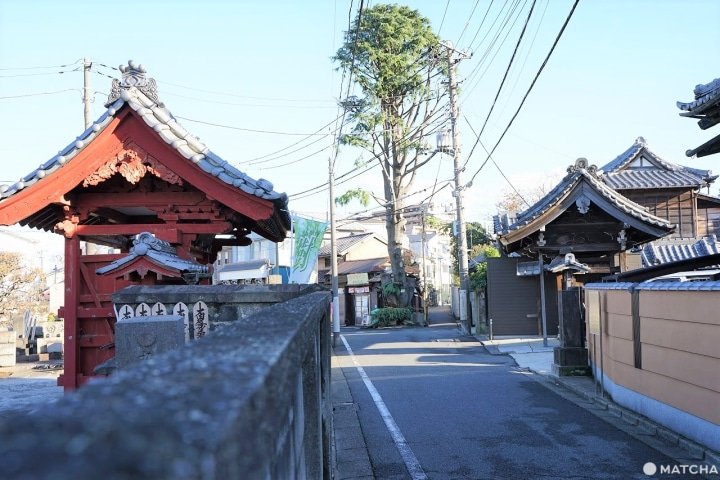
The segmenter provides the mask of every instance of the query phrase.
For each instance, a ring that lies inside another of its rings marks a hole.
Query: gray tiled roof
[[[675,164],[664,160],[649,149],[643,137],[638,137],[631,147],[600,169],[604,174],[602,178],[607,185],[617,190],[630,189],[670,188],[695,188],[706,185],[715,180],[711,171],[693,168]],[[630,169],[626,167],[641,155],[650,161],[655,167],[638,169]]]
[[[684,260],[714,254],[720,253],[720,243],[714,236],[695,241],[693,240],[684,242],[680,241],[674,241],[671,243],[652,243],[645,245],[642,249],[641,255],[643,266],[649,266]]]
[[[233,166],[214,153],[196,137],[189,133],[157,99],[157,93],[154,89],[154,79],[145,79],[145,69],[130,60],[129,67],[121,67],[123,74],[123,81],[113,80],[113,90],[106,105],[107,109],[95,122],[64,149],[14,184],[0,186],[0,198],[4,199],[41,180],[66,164],[89,144],[105,129],[122,107],[126,105],[133,110],[158,134],[161,139],[189,161],[198,165],[202,170],[213,175],[222,181],[247,193],[267,200],[287,203],[287,194],[274,192],[272,183],[264,179],[255,180]]]
[[[269,266],[270,264],[269,260],[265,258],[240,262],[231,263],[223,266],[219,269],[218,273],[240,272],[250,270],[256,270],[264,266]]]
[[[557,186],[544,197],[526,210],[518,214],[516,221],[500,233],[506,234],[512,231],[521,229],[545,213],[576,187],[581,181],[585,181],[593,187],[597,192],[622,211],[644,222],[664,228],[671,228],[671,224],[666,220],[653,215],[644,207],[630,200],[608,186],[601,180],[602,176],[593,171],[594,166],[589,168],[577,167],[570,167],[568,175],[561,180]]]
[[[337,251],[338,255],[343,255],[352,247],[364,241],[365,240],[374,236],[372,232],[340,238],[336,239]],[[319,256],[331,256],[331,246],[329,243],[321,247],[318,253]]]
[[[178,257],[176,249],[166,242],[157,238],[149,232],[144,232],[136,236],[128,255],[96,270],[96,274],[101,275],[114,271],[130,263],[136,259],[145,256],[162,266],[181,272],[195,272],[205,276],[209,271],[207,266],[188,260]]]
[[[694,90],[695,100],[688,102],[677,102],[676,104],[678,108],[686,112],[690,112],[694,115],[698,115],[703,114],[705,110],[711,107],[715,104],[720,101],[720,77],[707,84],[700,84],[696,86]]]

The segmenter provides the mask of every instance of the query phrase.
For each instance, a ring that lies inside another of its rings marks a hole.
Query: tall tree
[[[21,254],[10,252],[0,252],[0,316],[7,316],[24,312],[25,310],[40,311],[48,306],[41,296],[45,286],[45,278],[43,273],[40,269],[25,267]]]
[[[334,60],[352,76],[352,80],[360,87],[363,96],[353,96],[342,101],[353,130],[341,139],[344,144],[358,146],[369,151],[382,168],[386,230],[394,283],[404,287],[406,280],[403,265],[402,246],[406,223],[403,213],[407,195],[419,170],[435,155],[429,152],[428,141],[442,116],[443,101],[447,93],[436,81],[447,69],[444,57],[439,55],[440,44],[427,19],[417,11],[404,6],[379,4],[359,12]]]

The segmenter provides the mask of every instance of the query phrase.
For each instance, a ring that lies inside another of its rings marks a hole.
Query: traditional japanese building
[[[709,191],[710,185],[719,177],[708,170],[698,169],[676,164],[663,159],[649,149],[644,137],[638,137],[631,147],[600,169],[603,173],[602,179],[606,185],[633,201],[647,208],[649,212],[676,225],[676,230],[668,237],[676,239],[694,239],[709,235],[720,234],[720,199],[710,196]]]
[[[683,259],[702,254],[703,245],[711,244],[710,251],[720,249],[720,244],[716,239],[720,232],[720,199],[709,194],[709,189],[718,177],[709,170],[698,169],[669,162],[650,150],[643,137],[638,137],[631,147],[600,169],[603,174],[601,178],[605,184],[629,199],[643,206],[651,213],[668,221],[676,227],[674,232],[663,239],[644,246],[642,250],[642,267],[662,262],[666,258]]]
[[[506,217],[495,217],[495,232],[504,257],[499,259],[488,259],[488,316],[494,320],[494,334],[541,334],[542,303],[545,302],[547,334],[553,335],[558,331],[557,292],[563,289],[560,275],[543,273],[566,262],[566,254],[573,254],[572,265],[583,265],[583,281],[599,280],[602,276],[625,269],[626,251],[673,233],[675,227],[668,220],[660,218],[608,186],[601,171],[581,158],[568,169],[568,173],[553,190],[510,222]],[[542,282],[538,276],[545,277]]]
[[[286,195],[275,191],[270,181],[252,179],[215,154],[181,125],[159,99],[155,80],[147,77],[145,68],[132,62],[121,67],[122,79],[113,81],[105,112],[88,128],[57,154],[18,181],[0,188],[0,225],[19,224],[65,235],[65,302],[59,316],[65,319],[65,373],[58,382],[68,388],[75,388],[92,376],[94,367],[113,356],[115,314],[111,300],[112,293],[134,283],[162,283],[167,280],[209,283],[209,267],[223,245],[249,245],[248,233],[254,232],[275,242],[283,240],[290,225]],[[82,255],[80,241],[117,248],[118,254]],[[142,233],[146,235],[139,241],[135,236]]]
[[[720,77],[707,84],[700,84],[695,87],[694,92],[695,100],[688,102],[677,102],[677,107],[682,111],[680,115],[686,117],[699,119],[698,124],[701,129],[705,130],[719,123],[720,123]],[[714,154],[720,152],[720,134],[697,147],[686,151],[687,157],[701,157]]]

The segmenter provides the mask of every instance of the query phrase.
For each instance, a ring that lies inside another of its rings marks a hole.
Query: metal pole
[[[330,203],[329,207],[330,221],[331,245],[331,283],[332,299],[333,345],[335,348],[340,332],[339,305],[338,288],[337,257],[335,214],[334,179],[334,173],[333,158],[329,157],[329,199]]]
[[[84,115],[84,121],[85,129],[89,128],[92,125],[90,104],[91,103],[90,84],[90,70],[92,65],[91,61],[84,57],[83,62],[83,93]]]
[[[540,252],[538,261],[539,265],[539,270],[541,303],[542,326],[543,342],[543,346],[548,347],[547,334],[546,305],[544,278],[543,256]]]
[[[455,188],[454,194],[456,201],[456,219],[458,226],[457,240],[458,252],[458,266],[460,281],[459,297],[460,323],[465,334],[471,334],[470,319],[468,313],[468,293],[469,289],[468,272],[468,253],[465,222],[463,208],[463,191],[464,187],[461,183],[460,144],[458,123],[459,109],[457,98],[457,89],[455,66],[457,61],[453,60],[452,55],[455,49],[449,44],[446,45],[448,66],[448,80],[450,99],[450,114],[452,138]]]
[[[426,234],[425,211],[425,207],[423,206],[421,211],[422,231],[421,241],[422,253],[422,269],[423,293],[422,298],[423,304],[423,314],[424,326],[428,326],[428,316],[427,295],[428,287],[426,273],[425,255],[426,243]]]

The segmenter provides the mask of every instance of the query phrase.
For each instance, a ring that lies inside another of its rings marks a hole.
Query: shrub
[[[386,307],[382,308],[374,309],[371,313],[372,320],[369,326],[374,328],[391,326],[395,325],[412,324],[413,313],[411,309],[407,308],[402,308]]]

